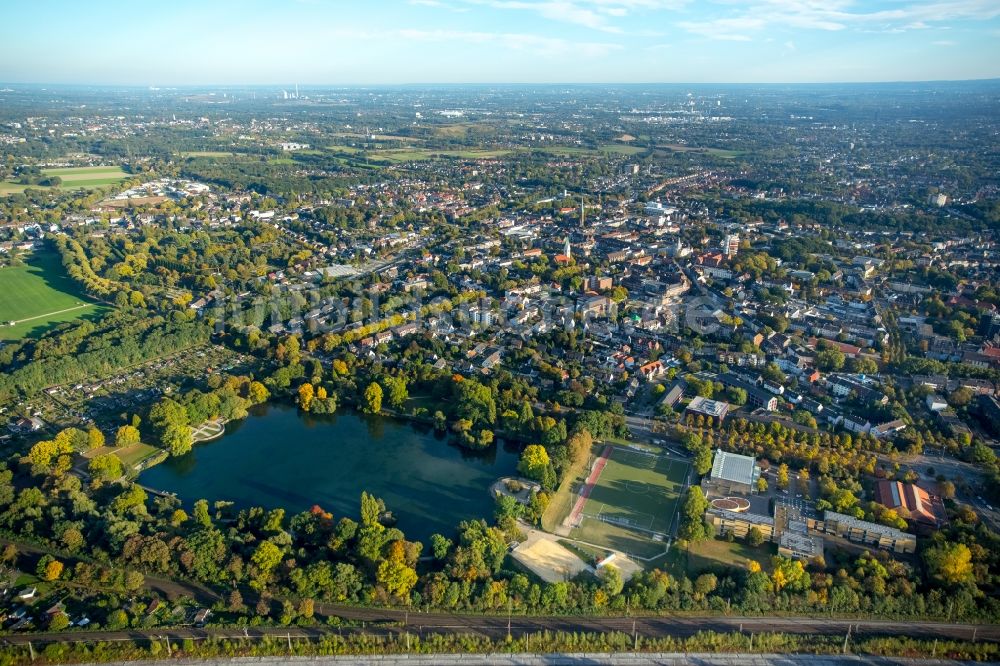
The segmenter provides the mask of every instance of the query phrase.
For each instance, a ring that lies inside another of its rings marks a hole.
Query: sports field
[[[585,502],[578,514],[573,511],[568,519],[574,526],[569,537],[621,551],[641,559],[653,557],[666,549],[666,537],[670,535],[690,465],[685,461],[664,455],[658,447],[613,445],[606,448],[607,458],[598,458],[587,484],[581,490]]]
[[[99,315],[104,308],[84,296],[75,283],[66,275],[58,253],[40,250],[27,256],[23,265],[0,268],[0,339],[17,339],[31,335],[37,335],[58,323]]]

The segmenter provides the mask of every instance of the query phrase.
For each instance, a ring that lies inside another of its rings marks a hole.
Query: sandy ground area
[[[547,582],[557,582],[569,579],[584,570],[593,569],[590,565],[558,542],[558,536],[528,527],[525,531],[527,538],[512,553],[513,557]],[[615,557],[610,564],[614,566],[621,572],[623,579],[627,581],[638,572],[642,571],[642,567],[622,553],[615,551],[606,551],[615,553]]]
[[[513,552],[513,557],[545,581],[552,583],[568,580],[588,568],[587,564],[573,553],[555,541],[547,538],[545,534],[534,530]]]

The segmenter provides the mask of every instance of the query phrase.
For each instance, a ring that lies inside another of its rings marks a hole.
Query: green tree
[[[269,399],[270,395],[266,387],[260,381],[254,381],[249,384],[247,391],[248,397],[253,404],[261,404],[265,402]]]
[[[873,375],[878,373],[878,366],[876,362],[869,358],[856,358],[851,361],[851,368],[853,372],[868,375]]]
[[[704,517],[709,505],[700,486],[695,485],[690,487],[681,512],[681,522],[678,534],[681,538],[691,542],[702,540],[709,536],[704,523]]]
[[[624,580],[618,568],[611,564],[601,567],[600,574],[603,589],[609,597],[614,597],[621,593],[624,587]]]
[[[377,382],[371,382],[365,390],[364,395],[364,405],[363,410],[368,413],[375,414],[379,413],[382,407],[383,393],[382,387]]]
[[[260,543],[251,556],[251,561],[257,568],[260,572],[262,578],[267,578],[283,559],[283,554],[281,549],[271,541],[267,540]]]
[[[418,580],[417,572],[406,563],[404,544],[400,541],[395,541],[389,546],[387,558],[379,564],[376,577],[377,581],[391,594],[404,599]]]
[[[140,434],[139,429],[131,425],[123,425],[117,429],[115,436],[115,447],[127,447],[140,443]]]
[[[834,372],[839,371],[844,367],[845,361],[845,355],[837,349],[831,348],[827,348],[818,352],[816,356],[816,364],[818,369],[825,372]]]
[[[298,403],[301,409],[306,412],[310,411],[311,406],[315,395],[313,384],[306,382],[301,385],[298,390]]]
[[[65,629],[69,626],[70,618],[63,612],[56,612],[50,618],[47,627],[48,631],[60,631]]]
[[[92,450],[103,447],[105,444],[105,436],[99,429],[92,427],[87,430],[88,444],[88,448]]]
[[[783,463],[779,466],[776,475],[776,481],[779,489],[786,490],[789,486],[789,470],[787,464]]]
[[[931,576],[949,585],[960,585],[974,582],[974,575],[971,550],[964,543],[949,543],[933,547],[924,552],[924,558]]]
[[[446,558],[452,546],[452,541],[440,534],[436,533],[431,535],[430,542],[435,559],[442,561]]]
[[[747,534],[747,544],[752,547],[760,546],[764,541],[764,537],[762,532],[758,526],[752,526]]]
[[[703,446],[694,452],[694,456],[692,462],[695,472],[700,475],[704,475],[710,471],[712,467],[712,462],[713,458],[711,449],[706,446]]]
[[[383,382],[388,393],[388,399],[389,405],[395,409],[399,409],[403,407],[409,396],[406,378],[399,376],[390,376],[383,379]]]
[[[107,482],[115,480],[123,476],[124,472],[124,468],[122,463],[118,456],[109,453],[94,457],[88,464],[88,470],[91,476],[98,482]]]
[[[172,456],[181,456],[191,451],[193,443],[192,433],[190,427],[186,425],[170,425],[165,429],[161,438],[161,442],[164,447],[169,450]]]
[[[525,447],[521,455],[517,468],[519,473],[530,479],[540,482],[545,478],[550,462],[548,453],[544,447],[540,445],[533,444]]]
[[[212,519],[209,510],[208,500],[200,499],[194,503],[193,514],[194,519],[196,522],[204,527],[208,528],[212,526]]]

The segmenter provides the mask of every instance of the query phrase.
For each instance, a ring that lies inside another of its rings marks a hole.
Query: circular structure
[[[744,498],[727,497],[725,498],[716,498],[711,501],[711,506],[716,509],[738,512],[744,512],[748,510],[750,505],[749,501]]]

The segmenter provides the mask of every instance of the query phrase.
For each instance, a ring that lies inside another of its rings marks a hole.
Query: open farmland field
[[[105,308],[85,297],[74,282],[65,274],[59,255],[53,252],[43,251],[30,254],[23,265],[0,268],[0,281],[3,285],[0,294],[0,339],[15,339],[38,335],[56,324],[86,317],[99,316]]]
[[[540,152],[555,155],[569,156],[630,155],[638,154],[646,151],[646,147],[621,144],[603,144],[596,148],[591,148],[579,146],[548,146],[534,149]]]
[[[57,188],[34,185],[26,185],[8,181],[0,182],[0,196],[23,192],[27,189],[35,189],[84,190],[118,184],[129,177],[119,166],[100,166],[96,167],[75,167],[42,169],[42,173],[48,176],[57,176],[63,181]]]
[[[218,151],[205,150],[201,151],[185,151],[180,153],[181,157],[192,158],[196,157],[207,158],[221,158],[234,156],[234,153],[225,151]]]
[[[505,156],[511,153],[511,150],[497,149],[499,150],[479,149],[451,150],[439,150],[415,148],[411,149],[387,150],[374,152],[370,154],[371,159],[399,162],[418,161],[439,158],[475,159],[491,159]]]
[[[116,184],[129,177],[119,166],[100,166],[98,167],[82,167],[43,169],[45,175],[57,176],[62,179],[61,189],[85,189],[107,185]]]

